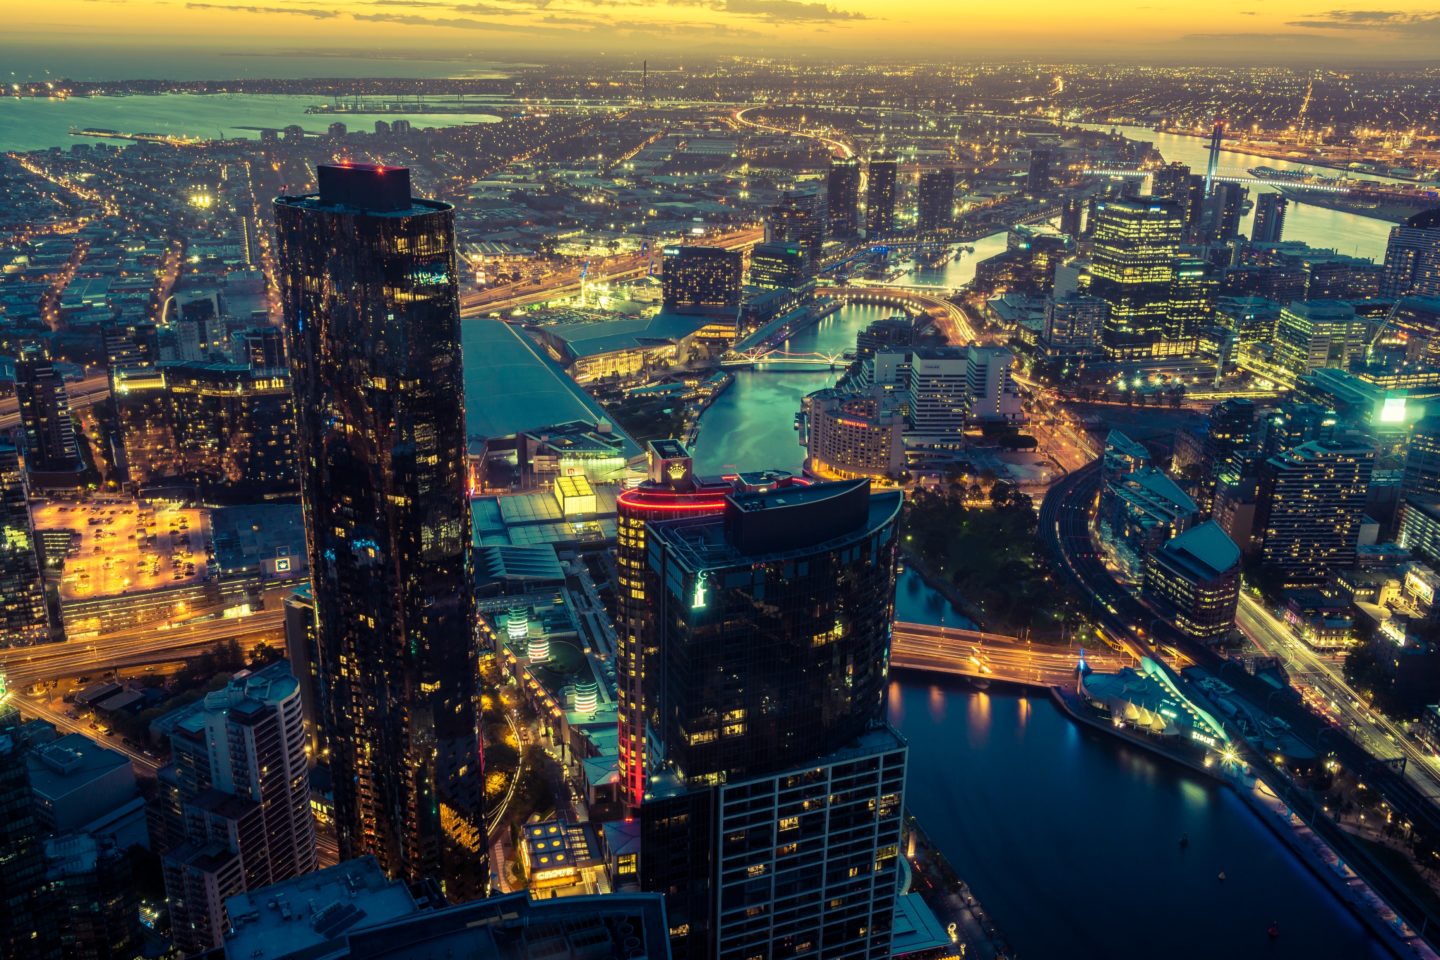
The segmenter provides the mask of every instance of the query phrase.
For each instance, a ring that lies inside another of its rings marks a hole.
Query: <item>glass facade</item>
[[[826,204],[828,235],[834,238],[852,238],[858,231],[858,210],[860,171],[858,160],[850,157],[833,159],[827,175]]]
[[[391,876],[437,877],[451,901],[482,895],[489,885],[481,808],[477,662],[456,273],[452,210],[447,204],[410,199],[407,170],[355,166],[320,168],[320,194],[276,200],[281,286],[296,402],[302,482],[318,630],[317,675],[325,690],[326,723],[342,859],[372,853]]]
[[[1175,259],[1179,251],[1184,221],[1182,207],[1175,201],[1159,199],[1109,200],[1095,204],[1090,291],[1110,306],[1102,334],[1107,354],[1116,358],[1176,355],[1193,348],[1193,339],[1188,347],[1168,321]]]
[[[867,240],[882,237],[894,232],[898,182],[898,164],[896,160],[875,158],[868,163],[866,195],[866,230]]]

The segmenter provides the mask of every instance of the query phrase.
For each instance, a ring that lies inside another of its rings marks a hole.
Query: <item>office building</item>
[[[1183,205],[1187,203],[1190,190],[1191,171],[1189,167],[1179,162],[1171,162],[1162,165],[1150,173],[1151,182],[1150,195],[1156,198],[1173,200],[1179,202]]]
[[[1008,348],[996,346],[984,346],[972,343],[966,347],[966,387],[969,400],[969,416],[978,421],[1010,421],[1019,419],[1021,415],[1020,399],[1012,378],[1014,355]]]
[[[1089,293],[1107,302],[1108,314],[1102,337],[1107,354],[1116,359],[1185,355],[1193,350],[1193,342],[1170,322],[1169,311],[1175,263],[1179,250],[1183,220],[1181,208],[1175,201],[1160,199],[1107,200],[1096,203]]]
[[[1363,318],[1357,316],[1351,304],[1338,301],[1292,302],[1281,309],[1276,328],[1274,347],[1274,365],[1294,381],[1320,368],[1349,369],[1351,363],[1361,358],[1365,350],[1367,325]]]
[[[1223,640],[1232,631],[1240,587],[1240,550],[1216,521],[1211,520],[1183,532],[1152,552],[1145,561],[1142,596],[1146,603],[1176,629],[1191,639],[1207,643]]]
[[[1257,197],[1251,235],[1252,243],[1277,243],[1283,241],[1283,230],[1288,201],[1284,195],[1276,191],[1260,193]]]
[[[0,648],[48,642],[52,637],[38,546],[28,504],[27,484],[17,448],[0,438]]]
[[[786,191],[772,209],[766,223],[766,238],[768,242],[800,244],[810,263],[819,261],[825,237],[825,214],[823,202],[819,194],[812,190]]]
[[[253,373],[274,375],[285,371],[287,366],[284,348],[284,331],[276,326],[264,326],[246,329],[234,335],[240,340],[239,349],[235,352],[237,361],[248,366]]]
[[[0,955],[10,960],[48,960],[48,945],[40,939],[46,932],[42,901],[37,895],[44,878],[45,866],[41,830],[32,813],[33,805],[24,756],[27,744],[21,729],[20,712],[4,694],[4,676],[0,673],[0,865]]]
[[[83,834],[61,835],[45,840],[46,880],[40,896],[47,914],[48,940],[54,956],[70,960],[127,960],[144,954],[139,919],[140,900],[128,849],[113,839]]]
[[[828,236],[842,240],[852,238],[859,233],[860,164],[856,157],[832,158],[828,172],[826,197]]]
[[[237,674],[226,687],[157,721],[156,728],[168,732],[173,759],[160,778],[174,787],[161,806],[163,868],[175,942],[186,953],[218,947],[228,922],[221,907],[226,897],[313,871],[318,859],[310,797],[306,741],[299,685],[286,660],[257,671]]]
[[[1322,584],[1331,572],[1353,564],[1375,456],[1371,447],[1345,441],[1311,441],[1272,456],[1264,465],[1255,525],[1263,537],[1262,558],[1269,574],[1285,587]]]
[[[1039,196],[1045,194],[1051,186],[1051,167],[1052,155],[1049,149],[1032,149],[1030,153],[1026,181],[1026,192],[1032,196]]]
[[[966,347],[928,347],[912,355],[908,388],[908,427],[907,442],[914,446],[956,448],[961,444],[971,403],[970,386],[970,367]]]
[[[1045,325],[1039,341],[1040,352],[1047,358],[1068,359],[1088,358],[1100,354],[1101,335],[1109,305],[1098,298],[1073,292],[1045,302]]]
[[[102,332],[102,342],[105,350],[107,367],[112,371],[119,368],[138,368],[153,367],[160,359],[160,352],[157,327],[153,323],[112,321],[104,326]]]
[[[302,486],[318,632],[317,650],[341,857],[373,854],[390,876],[438,879],[448,899],[458,901],[482,895],[488,887],[487,853],[481,811],[478,681],[456,258],[452,207],[410,197],[408,169],[354,165],[319,167],[319,194],[276,200],[280,284],[296,403]]]
[[[1147,558],[1168,541],[1193,526],[1199,515],[1199,505],[1163,471],[1154,467],[1143,466],[1106,482],[1102,487],[1097,514],[1098,524],[1102,537],[1114,552],[1122,567],[1131,577],[1139,579],[1142,575]]]
[[[919,177],[917,195],[917,228],[921,231],[931,231],[943,229],[952,225],[956,179],[954,169],[946,169],[923,171]]]
[[[206,362],[227,358],[224,354],[229,350],[219,293],[212,291],[192,291],[175,297],[177,312],[174,323],[179,359],[192,362]]]
[[[1279,317],[1280,307],[1278,303],[1263,297],[1245,296],[1218,296],[1214,308],[1214,316],[1217,323],[1233,336],[1235,343],[1243,347],[1267,346],[1271,344]]]
[[[664,688],[661,728],[666,764],[638,811],[639,857],[635,872],[640,888],[664,893],[675,955],[690,960],[777,956],[803,942],[824,958],[888,958],[895,901],[907,747],[884,723],[900,492],[871,495],[868,480],[728,496],[722,515],[653,523],[648,530],[653,640],[660,650]]]
[[[892,158],[872,157],[867,167],[866,206],[866,237],[871,240],[888,236],[894,232],[896,225],[895,217],[898,198],[898,161]]]
[[[1210,410],[1204,445],[1204,453],[1212,489],[1214,483],[1236,480],[1248,472],[1256,454],[1259,440],[1259,425],[1255,402],[1248,398],[1232,398],[1219,402]]]
[[[65,385],[59,373],[37,345],[26,345],[21,351],[15,365],[15,388],[24,440],[25,463],[27,471],[33,476],[76,474],[82,467]]]
[[[1208,328],[1214,319],[1214,307],[1218,285],[1207,264],[1201,259],[1185,257],[1174,260],[1167,319],[1170,337],[1187,353],[1193,353],[1200,334]]]
[[[1248,192],[1242,184],[1226,182],[1215,182],[1204,202],[1198,231],[1193,231],[1196,241],[1202,243],[1220,244],[1239,236]]]
[[[658,694],[654,687],[658,673],[658,648],[643,641],[652,611],[647,599],[646,564],[647,553],[646,532],[648,523],[656,520],[700,516],[722,512],[726,496],[735,488],[732,482],[721,479],[696,477],[690,452],[675,439],[651,440],[647,452],[648,478],[617,498],[617,693],[619,720],[619,754],[623,793],[631,806],[640,804],[652,766],[653,747],[648,741],[648,731],[658,723]]]
[[[1440,498],[1407,497],[1401,507],[1397,540],[1402,547],[1412,551],[1432,566],[1440,566]]]
[[[1065,198],[1062,208],[1059,226],[1061,232],[1075,239],[1081,238],[1084,230],[1084,217],[1086,210],[1086,204],[1082,196],[1070,195]]]
[[[1415,294],[1440,298],[1440,207],[1413,216],[1404,223],[1391,228],[1384,262],[1381,295],[1394,298]]]
[[[809,259],[802,244],[794,242],[767,242],[755,246],[751,252],[749,278],[750,285],[764,289],[794,288],[802,284],[807,276]]]
[[[707,246],[667,246],[663,252],[662,285],[665,309],[679,313],[733,315],[738,310],[743,279],[743,254],[739,251]]]
[[[883,483],[892,483],[899,479],[905,468],[904,435],[906,420],[901,399],[878,385],[864,391],[850,391],[828,388],[809,394],[804,401],[806,413],[806,473],[821,479],[838,480],[866,478]]]
[[[32,745],[27,755],[35,818],[41,829],[50,834],[84,834],[116,842],[122,850],[134,845],[148,846],[144,807],[130,759],[123,754],[106,748],[80,734],[67,734],[47,743]]]
[[[1407,445],[1402,485],[1402,496],[1429,499],[1440,498],[1440,415],[1429,415],[1414,423]]]

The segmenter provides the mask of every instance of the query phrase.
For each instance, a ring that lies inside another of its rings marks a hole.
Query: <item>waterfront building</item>
[[[489,880],[481,807],[477,661],[456,256],[452,207],[411,197],[408,170],[364,165],[319,167],[319,193],[276,200],[280,286],[295,390],[302,486],[318,632],[317,650],[341,857],[373,854],[390,876],[438,879],[448,899],[459,901],[484,894]]]
[[[6,440],[0,439],[0,648],[48,642],[52,637],[37,541],[28,504],[28,487],[17,448]]]
[[[894,232],[896,207],[898,199],[898,160],[886,157],[872,157],[867,166],[866,207],[866,237],[870,240],[882,238]]]
[[[825,237],[825,214],[823,201],[818,192],[811,190],[785,191],[771,211],[766,223],[766,241],[772,243],[800,244],[810,263],[818,262]]]
[[[1274,356],[1275,366],[1295,380],[1320,368],[1348,369],[1351,363],[1363,356],[1366,345],[1367,323],[1356,314],[1352,304],[1336,301],[1292,302],[1281,310],[1276,327]]]
[[[908,389],[908,428],[906,440],[909,445],[924,447],[957,448],[961,445],[971,404],[970,383],[970,364],[967,347],[927,347],[912,353]]]
[[[805,399],[807,429],[805,470],[809,475],[828,480],[868,478],[880,483],[890,483],[898,479],[905,469],[904,435],[906,420],[900,398],[879,385],[862,392],[827,388],[808,395]]]
[[[917,228],[921,231],[931,231],[943,229],[952,225],[956,179],[955,170],[951,168],[923,171],[919,177],[917,191]]]
[[[1150,195],[1156,198],[1178,201],[1183,205],[1188,202],[1190,187],[1191,172],[1189,167],[1179,162],[1171,162],[1162,165],[1150,174],[1151,184]]]
[[[60,374],[37,344],[23,347],[15,364],[15,387],[23,436],[26,470],[32,477],[47,483],[78,474],[82,466],[66,389]]]
[[[663,252],[662,283],[665,310],[680,313],[733,315],[738,311],[743,280],[743,256],[740,251],[708,246],[667,246]]]
[[[966,387],[969,403],[968,416],[978,421],[1011,421],[1020,419],[1022,411],[1019,395],[1013,381],[1014,354],[1007,348],[998,346],[985,346],[972,343],[966,347]],[[918,362],[924,364],[924,351],[920,351]]]
[[[1283,240],[1283,230],[1288,201],[1285,196],[1277,191],[1259,193],[1257,198],[1251,236],[1251,241],[1255,243],[1275,243]]]
[[[1440,498],[1440,414],[1425,416],[1413,425],[1406,448],[1405,464],[1402,482],[1402,497]]]
[[[175,786],[160,815],[169,819],[161,836],[183,838],[177,845],[160,850],[175,944],[186,954],[220,946],[227,922],[222,903],[228,896],[314,871],[318,859],[310,794],[303,711],[298,682],[284,660],[254,672],[240,672],[222,689],[157,721],[156,728],[168,732],[173,759],[160,778]]]
[[[1048,358],[1081,359],[1098,355],[1101,344],[1101,334],[1108,311],[1108,304],[1098,298],[1075,292],[1069,292],[1046,302],[1044,330],[1039,340],[1040,352]]]
[[[669,960],[668,941],[662,898],[654,894],[609,894],[533,900],[524,891],[451,907],[425,891],[388,878],[373,858],[366,857],[230,898],[225,905],[233,921],[217,960],[294,960],[323,957],[329,960],[407,960],[423,949],[426,956],[478,958],[544,957],[548,960]]]
[[[1312,441],[1271,456],[1263,469],[1255,527],[1263,533],[1263,563],[1284,587],[1323,583],[1331,572],[1353,564],[1374,461],[1374,452],[1369,446],[1347,441]]]
[[[1217,522],[1210,520],[1181,533],[1150,554],[1144,563],[1143,599],[1172,626],[1191,639],[1207,643],[1223,640],[1232,629],[1240,588],[1240,550]]]
[[[660,721],[667,768],[653,779],[637,817],[638,858],[628,866],[640,888],[664,893],[675,956],[689,960],[774,956],[789,945],[809,942],[818,957],[888,959],[896,896],[907,746],[884,723],[900,492],[871,495],[869,481],[860,480],[728,497],[722,514],[651,524],[647,534],[651,641],[660,649],[664,693]]]
[[[917,331],[915,320],[903,313],[872,322],[856,335],[856,359],[863,361],[875,357],[878,352],[896,350],[908,351],[915,343]]]
[[[1030,151],[1026,181],[1026,192],[1033,197],[1043,195],[1050,189],[1052,176],[1051,171],[1052,154],[1050,150],[1037,148]]]
[[[831,160],[827,178],[826,202],[827,210],[827,234],[831,237],[844,240],[854,237],[859,231],[858,211],[860,188],[860,164],[856,157],[838,157]]]
[[[1195,341],[1170,322],[1169,311],[1174,275],[1174,263],[1179,251],[1183,218],[1180,206],[1175,201],[1160,199],[1105,200],[1096,204],[1089,294],[1106,301],[1109,309],[1102,337],[1108,356],[1118,359],[1185,355],[1193,351]]]
[[[1225,242],[1240,235],[1240,225],[1248,192],[1242,184],[1225,182],[1213,183],[1212,189],[1202,208],[1202,220],[1197,238],[1200,242],[1216,244]]]
[[[1414,215],[1404,223],[1391,228],[1384,263],[1384,276],[1381,292],[1384,296],[1394,298],[1414,294],[1440,298],[1440,207]]]
[[[804,247],[799,242],[768,242],[754,246],[750,258],[749,283],[753,286],[769,290],[784,288],[794,288],[803,284],[807,276],[809,259]]]
[[[735,487],[732,482],[718,478],[702,478],[694,475],[692,456],[678,440],[652,440],[647,447],[647,479],[617,498],[617,689],[619,729],[619,762],[624,795],[631,807],[640,804],[652,769],[654,748],[649,742],[648,731],[658,725],[658,647],[644,641],[652,608],[647,597],[647,525],[654,520],[711,515],[724,510],[725,498]]]
[[[973,285],[978,292],[989,293],[1007,291],[1043,296],[1053,292],[1056,269],[1072,252],[1073,242],[1069,236],[1047,227],[1017,225],[1008,232],[1006,250],[976,263]]]

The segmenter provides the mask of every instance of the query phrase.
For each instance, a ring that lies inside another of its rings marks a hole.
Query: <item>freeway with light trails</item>
[[[103,400],[109,396],[109,379],[106,373],[66,384],[67,399],[72,410],[85,408]],[[18,399],[14,396],[0,400],[0,431],[14,429],[20,425]]]
[[[1011,636],[906,622],[896,622],[893,626],[891,667],[1042,686],[1067,686],[1073,685],[1080,655],[1080,650],[1032,643]],[[1086,650],[1085,659],[1092,669],[1110,672],[1135,663],[1134,658],[1109,651],[1096,652]]]
[[[669,242],[680,244],[680,240],[667,241],[660,239],[647,252],[609,258],[595,263],[591,268],[569,267],[538,281],[524,281],[497,286],[461,295],[460,310],[462,318],[478,317],[542,303],[581,292],[586,284],[630,281],[639,279],[651,273],[662,248]],[[696,242],[733,250],[747,250],[764,240],[763,227],[748,227],[707,238],[699,238]]]

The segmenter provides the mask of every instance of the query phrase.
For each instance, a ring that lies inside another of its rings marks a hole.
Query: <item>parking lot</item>
[[[36,530],[69,530],[76,534],[65,561],[60,593],[64,599],[104,596],[182,585],[205,579],[210,529],[205,511],[128,501],[87,503],[48,503],[35,506],[33,513]]]

